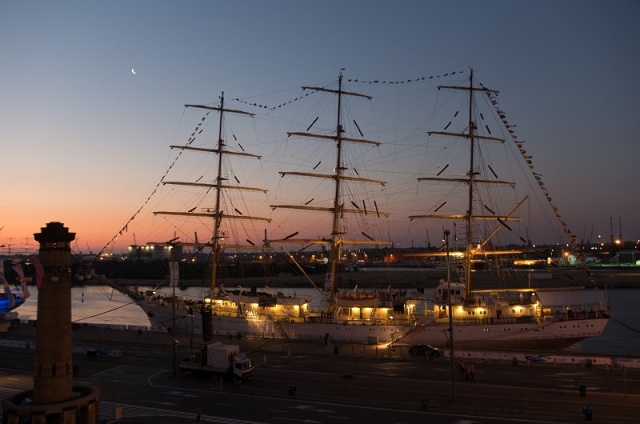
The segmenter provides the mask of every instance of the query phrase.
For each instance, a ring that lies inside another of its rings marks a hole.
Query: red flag
[[[36,284],[39,289],[44,282],[44,270],[40,262],[38,257],[37,257],[33,259],[33,263],[35,268],[35,274]]]
[[[16,273],[19,277],[19,281],[23,292],[23,298],[25,299],[29,297],[30,293],[27,286],[27,281],[25,277],[23,269],[21,264],[18,264],[13,267]]]

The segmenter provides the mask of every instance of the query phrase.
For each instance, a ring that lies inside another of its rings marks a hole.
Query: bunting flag
[[[285,102],[280,104],[276,106],[269,106],[261,104],[248,102],[238,98],[232,98],[232,100],[245,104],[245,105],[257,107],[265,109],[272,110],[278,109],[291,104],[311,95],[318,91],[316,90],[312,90],[314,91],[308,92],[301,96]]]
[[[170,281],[169,286],[171,287],[175,287],[178,285],[179,277],[179,265],[177,261],[171,261],[169,262],[170,272]]]
[[[568,238],[574,252],[578,252],[577,246],[577,237],[568,229],[568,225],[564,221],[558,212],[558,208],[552,204],[552,197],[550,197],[548,189],[542,179],[542,174],[534,172],[533,157],[532,155],[527,154],[527,152],[523,147],[525,142],[523,140],[519,140],[513,129],[517,125],[513,125],[508,122],[506,113],[498,107],[498,102],[495,94],[490,91],[485,91],[486,96],[487,95],[490,102],[494,107],[503,124],[507,130],[521,155],[524,161],[528,166],[531,171],[534,178],[537,182],[545,198],[548,202],[557,219]]]
[[[27,281],[25,277],[23,269],[21,264],[17,264],[13,268],[17,275],[18,275],[23,294],[23,298],[26,299],[30,296],[30,293],[27,286]]]
[[[35,278],[37,287],[40,288],[44,282],[44,270],[40,262],[38,257],[35,257],[32,261],[34,265],[35,273]]]
[[[465,73],[465,71],[455,71],[447,73],[438,75],[433,75],[426,77],[420,77],[413,79],[409,79],[396,81],[388,80],[390,81],[384,80],[383,81],[377,80],[372,80],[350,79],[346,80],[349,82],[367,84],[405,84],[419,82],[436,78],[440,78]]]

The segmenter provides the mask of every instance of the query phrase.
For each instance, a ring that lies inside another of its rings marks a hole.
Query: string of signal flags
[[[426,77],[419,77],[414,79],[396,80],[380,80],[376,79],[374,80],[356,79],[352,78],[347,80],[348,82],[364,84],[387,84],[391,85],[396,84],[407,84],[420,82],[428,80],[456,75],[465,73],[465,71],[454,71],[448,73],[433,75]],[[253,102],[246,101],[239,98],[233,98],[234,101],[250,106],[270,110],[275,110],[287,106],[315,93],[318,90],[315,90],[275,106],[270,106]]]

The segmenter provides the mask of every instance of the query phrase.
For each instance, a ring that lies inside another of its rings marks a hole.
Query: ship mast
[[[492,215],[476,215],[474,209],[474,196],[477,184],[490,184],[514,187],[515,183],[493,179],[482,179],[477,177],[481,174],[475,168],[476,156],[475,150],[477,141],[498,142],[505,143],[504,139],[476,134],[477,126],[474,120],[475,113],[474,108],[475,102],[474,97],[475,91],[497,94],[497,91],[482,87],[474,87],[473,69],[470,69],[469,86],[439,86],[438,89],[446,89],[466,91],[469,95],[468,114],[468,133],[457,133],[441,131],[430,131],[427,135],[439,135],[469,139],[469,168],[465,178],[430,177],[420,177],[417,181],[464,183],[468,185],[467,210],[465,214],[447,215],[440,215],[434,214],[410,216],[410,219],[441,219],[466,220],[466,237],[464,278],[467,298],[471,292],[472,261],[474,250],[474,220],[494,220],[498,221],[498,226],[489,238],[493,236],[499,228],[506,226],[506,221],[518,221],[520,217],[514,217],[513,213],[524,201],[520,202],[510,214],[503,216],[498,216],[492,211]],[[488,239],[481,244],[487,244]]]
[[[469,160],[470,161],[468,175],[468,208],[466,222],[466,231],[465,270],[466,297],[469,297],[471,286],[471,267],[472,263],[473,223],[473,202],[474,184],[476,173],[474,169],[475,135],[476,124],[473,119],[474,92],[473,87],[473,70],[471,68],[469,82],[469,101],[468,110],[470,155]]]
[[[344,130],[342,126],[341,116],[342,96],[342,73],[340,73],[338,81],[337,115],[336,124],[336,148],[337,154],[335,172],[335,190],[332,221],[332,229],[331,236],[332,238],[330,255],[330,268],[328,276],[330,279],[330,297],[329,304],[331,308],[335,303],[335,299],[336,275],[338,271],[338,264],[341,257],[342,246],[340,242],[341,231],[339,227],[340,221],[340,210],[344,205],[340,204],[341,198],[341,184],[339,183],[344,170],[342,160],[342,138]]]
[[[217,154],[217,175],[214,183],[170,181],[163,181],[163,184],[199,187],[206,189],[214,189],[215,195],[214,209],[205,208],[202,212],[189,211],[185,212],[157,211],[153,215],[172,215],[194,217],[207,217],[213,219],[213,228],[211,242],[205,243],[179,243],[183,246],[210,247],[212,252],[211,275],[211,281],[210,288],[212,292],[216,289],[217,268],[221,253],[223,248],[253,249],[258,248],[255,244],[239,245],[223,244],[224,236],[220,230],[223,219],[246,220],[257,220],[270,222],[270,218],[225,213],[222,209],[222,195],[225,190],[260,191],[267,193],[266,189],[226,184],[227,179],[224,175],[223,156],[228,155],[240,156],[260,159],[260,156],[244,152],[237,152],[225,149],[227,146],[223,137],[223,130],[224,114],[228,113],[252,116],[255,114],[239,110],[224,108],[224,91],[220,97],[220,107],[188,104],[184,107],[210,110],[219,112],[218,138],[217,148],[213,149],[194,147],[186,145],[180,146],[172,145],[171,148]]]
[[[342,185],[347,181],[387,184],[383,181],[344,175],[346,168],[343,163],[342,153],[343,143],[358,143],[379,146],[380,142],[363,139],[346,137],[342,122],[342,96],[349,96],[362,97],[370,100],[372,97],[362,94],[344,91],[342,84],[343,76],[340,72],[338,82],[338,89],[334,90],[323,87],[316,87],[302,86],[303,89],[337,94],[337,114],[335,135],[321,135],[304,132],[289,132],[287,136],[295,136],[310,137],[318,139],[333,140],[336,144],[336,164],[333,174],[305,173],[301,172],[280,172],[281,176],[294,175],[330,179],[334,179],[334,195],[333,204],[330,208],[304,205],[272,205],[272,209],[281,208],[332,212],[332,221],[331,238],[315,240],[305,239],[293,239],[289,237],[279,240],[272,240],[272,242],[303,242],[312,244],[321,243],[331,243],[329,268],[324,285],[330,285],[329,298],[329,312],[333,313],[335,309],[336,281],[336,275],[338,270],[343,244],[389,244],[389,241],[378,241],[373,239],[356,241],[343,239],[343,232],[340,227],[341,221],[344,214],[362,214],[367,215],[372,214],[388,216],[388,213],[375,210],[345,208],[342,191]]]

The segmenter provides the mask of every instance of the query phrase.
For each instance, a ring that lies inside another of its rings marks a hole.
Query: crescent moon
[[[136,75],[136,72],[134,68],[132,68],[131,71],[132,74],[135,75]]]

